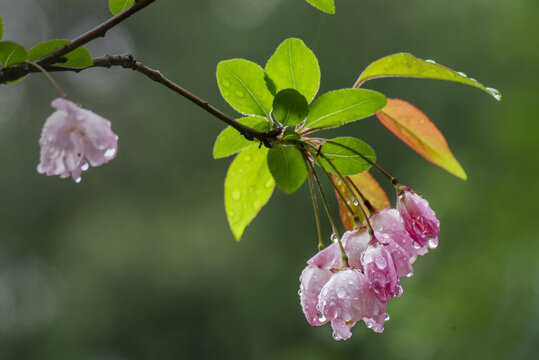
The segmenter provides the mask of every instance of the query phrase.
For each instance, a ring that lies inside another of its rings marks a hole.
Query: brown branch
[[[57,49],[51,53],[36,61],[36,63],[42,66],[53,64],[55,62],[63,56],[77,48],[99,37],[104,37],[107,31],[142,9],[156,1],[157,0],[136,0],[134,4],[130,8],[110,18],[106,21],[96,27],[72,40],[67,44]]]
[[[281,133],[282,129],[280,128],[267,132],[258,131],[242,124],[214,107],[207,102],[167,78],[157,70],[150,68],[135,60],[131,54],[124,54],[122,55],[106,55],[93,59],[93,65],[85,68],[70,68],[53,65],[43,66],[44,70],[48,72],[73,72],[77,73],[87,69],[98,67],[109,68],[116,66],[134,70],[145,75],[152,80],[161,84],[181,95],[216,117],[234,128],[249,140],[257,139],[267,147],[271,147],[276,137]],[[31,73],[39,72],[39,70],[28,63],[24,63],[17,66],[10,67],[0,70],[0,83],[6,83],[17,79]]]

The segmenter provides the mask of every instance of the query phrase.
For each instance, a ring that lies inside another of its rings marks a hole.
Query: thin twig
[[[107,31],[120,23],[129,17],[157,0],[136,0],[132,6],[124,11],[110,18],[106,21],[85,33],[72,40],[68,43],[49,54],[37,60],[36,63],[42,66],[52,64],[56,62],[63,56],[77,48],[99,37],[104,37]]]

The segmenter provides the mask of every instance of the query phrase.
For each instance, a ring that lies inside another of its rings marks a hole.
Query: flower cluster
[[[40,157],[40,162],[37,167],[37,172],[49,175],[59,175],[62,179],[71,176],[76,182],[80,181],[82,172],[88,169],[90,165],[94,167],[107,162],[114,158],[117,152],[117,146],[118,136],[112,132],[110,121],[88,110],[82,108],[70,101],[62,98],[56,98],[51,104],[56,110],[45,122],[39,142],[41,148]]]
[[[427,253],[429,248],[435,248],[438,244],[439,222],[426,200],[408,188],[400,187],[398,193],[396,209],[386,209],[375,212],[370,219],[374,235],[370,235],[365,226],[344,233],[341,242],[349,263],[343,267],[340,247],[336,242],[319,252],[309,260],[300,277],[300,302],[307,320],[312,326],[321,326],[330,320],[335,340],[345,340],[351,336],[351,329],[358,321],[363,320],[368,328],[376,332],[382,332],[384,324],[389,318],[386,312],[386,304],[388,300],[403,293],[399,278],[405,276],[409,277],[413,275],[412,265],[418,256]]]

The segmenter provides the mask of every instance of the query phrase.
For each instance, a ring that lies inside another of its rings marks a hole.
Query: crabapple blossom
[[[402,290],[397,274],[397,269],[392,256],[385,246],[380,243],[373,246],[369,246],[364,252],[362,256],[362,260],[364,272],[367,279],[373,292],[381,302],[386,302],[391,298],[395,296],[401,296]]]
[[[86,109],[80,107],[74,103],[64,98],[57,98],[50,104],[57,110],[48,117],[43,128],[39,142],[41,148],[40,157],[40,162],[37,167],[38,172],[49,176],[57,175],[63,178],[70,176],[79,183],[82,171],[87,170],[90,165],[94,167],[104,164],[114,158],[117,152],[117,146],[118,136],[112,132],[110,121]]]
[[[309,324],[316,326],[324,325],[327,321],[324,317],[319,316],[319,311],[317,310],[318,298],[322,288],[328,281],[332,275],[331,271],[327,269],[323,269],[313,265],[308,265],[302,272],[300,279],[300,302],[304,313]]]
[[[407,187],[403,187],[399,192],[397,199],[397,208],[403,219],[405,227],[414,242],[414,247],[424,249],[437,247],[439,243],[438,233],[440,229],[438,220],[434,212],[430,207],[427,200],[423,199],[420,195]]]

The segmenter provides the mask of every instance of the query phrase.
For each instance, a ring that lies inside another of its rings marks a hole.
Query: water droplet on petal
[[[367,328],[371,329],[373,326],[371,322],[370,321],[366,323]]]
[[[457,72],[457,74],[463,77],[467,77],[467,75],[463,72]]]
[[[85,161],[81,166],[81,170],[83,171],[87,171],[89,168],[89,163]]]
[[[419,243],[415,241],[413,241],[412,244],[415,249],[420,249],[421,247]]]
[[[500,92],[496,89],[495,88],[487,87],[486,90],[497,100],[501,100],[502,96]]]
[[[302,291],[300,288],[298,291],[298,295],[302,296],[300,295],[302,295]]]
[[[335,340],[342,340],[342,338],[338,335],[337,335],[335,331],[333,331],[332,335]]]
[[[82,179],[81,178],[80,176],[78,177],[75,179],[74,178],[75,183],[80,183]]]
[[[435,238],[429,238],[427,242],[430,249],[435,249],[439,244],[439,239]]]
[[[105,158],[110,159],[116,154],[116,148],[108,148],[104,153]]]
[[[408,277],[409,278],[413,276],[413,272],[412,271],[408,273],[407,272],[406,277]]]
[[[327,321],[326,320],[326,317],[322,314],[318,314],[318,321],[323,322]]]
[[[346,297],[347,293],[345,289],[343,288],[337,288],[337,294],[338,298],[339,298],[343,299],[342,298]]]
[[[390,319],[390,315],[387,313],[386,312],[384,320],[387,321],[391,320]]]
[[[241,196],[241,191],[238,189],[234,189],[231,194],[233,199],[235,200],[239,200]]]
[[[377,256],[375,259],[375,263],[379,269],[383,270],[383,269],[387,267],[387,260],[382,256]]]

